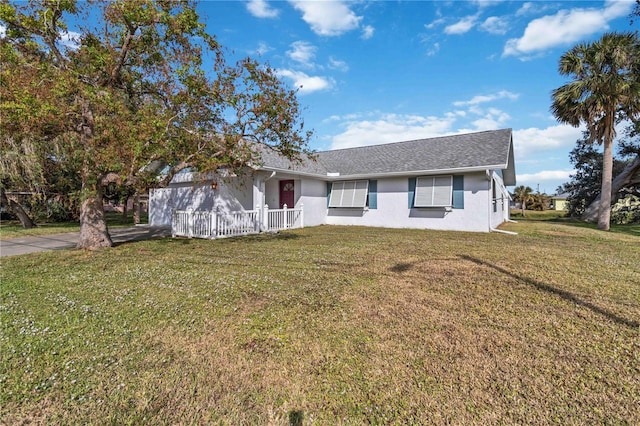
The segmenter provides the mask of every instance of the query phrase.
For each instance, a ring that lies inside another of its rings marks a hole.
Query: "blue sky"
[[[558,124],[549,111],[551,91],[568,81],[556,72],[559,56],[578,42],[595,40],[606,31],[634,31],[639,24],[630,25],[629,17],[635,1],[280,1],[253,0],[248,2],[230,1],[211,1],[199,3],[198,9],[207,28],[230,51],[229,58],[253,56],[269,63],[292,88],[298,87],[305,125],[315,131],[310,148],[321,150],[385,143],[459,133],[513,127],[517,182],[550,194],[569,178],[572,168],[568,156],[582,130]]]

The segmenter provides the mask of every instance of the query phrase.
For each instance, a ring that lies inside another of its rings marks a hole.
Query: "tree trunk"
[[[522,203],[522,216],[525,217],[526,203],[527,202],[523,200]]]
[[[19,203],[14,200],[7,197],[4,187],[0,187],[0,201],[2,205],[6,205],[9,210],[16,216],[17,216],[23,227],[23,228],[28,229],[36,227],[35,223],[26,212]]]
[[[128,209],[128,202],[129,198],[128,197],[124,200],[123,207],[121,218],[121,224],[125,224],[127,223]]]
[[[613,158],[613,137],[605,137],[604,145],[603,162],[602,183],[600,195],[601,197],[599,208],[598,223],[598,229],[608,231],[610,230],[611,200],[612,196],[611,192],[612,186]]]
[[[80,249],[94,249],[114,246],[109,234],[104,211],[103,206],[102,194],[98,191],[91,195],[84,200],[81,206],[80,217],[80,237],[77,246]]]
[[[136,193],[134,196],[133,210],[134,208],[133,217],[134,225],[140,225],[141,207],[140,200],[140,196]]]
[[[83,160],[82,175],[82,193],[84,197],[80,211],[80,234],[77,249],[95,249],[113,246],[108,230],[103,206],[102,187],[102,179],[96,177],[89,148],[93,138],[94,117],[88,101],[78,95],[77,101],[81,107],[82,115],[82,121],[78,127],[82,144],[85,148],[85,156]]]
[[[619,191],[626,186],[636,185],[640,185],[640,155],[626,167],[612,182],[611,189],[611,202],[614,203],[619,199]],[[598,216],[601,199],[599,195],[585,210],[581,217],[582,220],[589,222],[595,222],[598,220]]]

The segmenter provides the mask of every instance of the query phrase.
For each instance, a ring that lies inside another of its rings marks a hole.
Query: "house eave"
[[[306,177],[310,177],[318,179],[322,179],[326,180],[326,175],[315,173],[298,171],[296,170],[278,168],[266,166],[262,166],[257,170],[266,171],[280,173],[285,174],[294,175]]]
[[[346,174],[341,174],[338,176],[329,176],[325,174],[320,174],[268,167],[262,167],[261,170],[268,171],[274,171],[278,173],[283,173],[315,178],[319,180],[328,181],[353,180],[358,179],[376,179],[396,177],[414,177],[426,175],[431,175],[464,173],[483,172],[487,170],[506,169],[508,165],[502,164],[496,165],[488,165],[468,167],[464,167],[440,169],[431,169],[404,171],[372,173]]]

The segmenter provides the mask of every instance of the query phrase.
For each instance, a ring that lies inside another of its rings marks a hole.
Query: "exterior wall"
[[[191,209],[210,211],[214,209],[219,209],[223,211],[241,211],[254,209],[251,189],[253,180],[251,176],[216,178],[217,187],[214,191],[211,187],[212,180],[208,180],[194,184],[192,173],[181,173],[174,178],[168,187],[150,190],[149,198],[149,224],[155,226],[170,226],[172,209],[183,210]]]
[[[315,226],[327,223],[327,193],[326,195],[327,186],[325,181],[314,180],[310,179],[301,179],[301,195],[297,204],[304,203],[304,226]]]
[[[279,180],[294,179],[295,208],[304,205],[304,226],[314,226],[324,224],[467,231],[487,232],[509,218],[508,194],[499,174],[491,173],[491,180],[485,172],[464,174],[464,208],[447,210],[443,208],[409,208],[409,179],[405,177],[377,179],[377,209],[327,208],[327,181],[283,174],[272,175],[266,171],[237,177],[217,180],[217,190],[211,189],[211,181],[198,184],[191,183],[189,174],[174,180],[169,187],[150,191],[149,223],[153,225],[170,226],[172,209],[179,209],[236,211],[251,210],[266,203],[273,209],[279,208]],[[493,207],[492,181],[496,188],[496,212]]]
[[[171,215],[173,209],[184,210],[190,209],[197,210],[212,210],[215,200],[214,193],[211,189],[210,184],[204,184],[194,185],[190,183],[177,183],[165,188],[151,189],[149,196],[149,224],[155,226],[171,226]]]
[[[490,208],[491,228],[496,228],[505,221],[509,219],[509,194],[503,183],[502,174],[494,172],[492,175],[492,184],[495,188],[495,199],[493,190],[491,191],[490,198]]]
[[[445,230],[457,230],[481,232],[489,232],[489,209],[488,200],[490,196],[490,184],[485,172],[464,175],[464,208],[447,211],[442,208],[409,208],[408,183],[408,177],[377,179],[377,209],[328,209],[326,223],[338,225],[357,225],[383,227],[430,229]]]
[[[554,205],[554,210],[562,210],[566,211],[568,209],[567,205],[567,201],[566,199],[562,199],[552,198],[552,201]]]
[[[315,226],[325,224],[326,214],[327,213],[326,182],[307,178],[298,178],[284,174],[277,175],[265,182],[265,200],[267,205],[271,208],[279,208],[279,181],[284,180],[294,179],[294,190],[295,208],[299,208],[302,204],[304,207],[304,226]]]

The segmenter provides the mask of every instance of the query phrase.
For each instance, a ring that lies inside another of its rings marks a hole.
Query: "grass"
[[[36,228],[28,229],[24,229],[18,220],[4,220],[0,222],[0,239],[14,238],[19,237],[49,235],[67,232],[78,232],[80,228],[79,222],[38,222]],[[123,223],[121,214],[116,212],[105,212],[108,228],[113,228],[130,226],[134,226],[133,217],[132,213],[128,215],[127,220]],[[146,214],[141,219],[143,223],[147,223]]]
[[[169,239],[131,243],[96,252],[58,251],[2,259],[0,362],[0,420],[7,424],[45,423],[154,424],[450,424],[638,424],[640,420],[640,239],[624,233],[605,233],[568,223],[527,220],[505,226],[519,235],[465,233],[324,226],[275,234],[214,241]]]
[[[517,209],[518,210],[512,210],[510,215],[513,220],[520,221],[543,221],[569,224],[573,226],[593,229],[597,229],[597,223],[588,223],[566,216],[566,212],[562,211],[549,210],[543,211],[526,211],[526,216],[523,217],[521,210]],[[625,225],[610,224],[610,232],[615,233],[621,233],[640,237],[640,223],[635,224]]]

